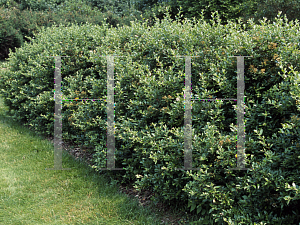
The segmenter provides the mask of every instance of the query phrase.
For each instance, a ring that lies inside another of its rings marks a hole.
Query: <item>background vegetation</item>
[[[139,21],[148,20],[148,26],[154,25],[154,15],[161,20],[164,16],[164,10],[165,6],[170,6],[170,17],[174,20],[181,7],[182,17],[177,19],[182,22],[184,18],[194,18],[199,19],[201,11],[204,10],[204,19],[208,22],[210,21],[212,12],[218,11],[223,25],[226,24],[228,20],[237,21],[240,17],[246,25],[249,18],[253,18],[255,23],[259,24],[259,19],[266,17],[272,22],[280,10],[283,16],[286,14],[288,20],[292,20],[299,19],[300,13],[300,0],[271,0],[255,1],[245,0],[241,1],[235,0],[228,0],[224,1],[214,0],[171,0],[167,1],[149,0],[68,0],[0,0],[0,59],[8,58],[9,48],[13,51],[24,44],[24,42],[30,42],[29,37],[34,37],[41,27],[50,27],[54,24],[68,26],[69,23],[81,24],[87,22],[100,25],[105,22],[111,27],[117,27],[117,23],[121,26],[126,25],[130,26],[130,21],[138,20]]]

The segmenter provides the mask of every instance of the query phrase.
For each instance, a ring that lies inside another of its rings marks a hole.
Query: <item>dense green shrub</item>
[[[113,9],[114,1],[112,0],[89,0],[88,2],[90,3],[92,7],[96,7],[102,12],[109,11],[113,11]]]
[[[17,29],[13,24],[15,20],[10,20],[8,19],[12,16],[11,15],[10,13],[3,13],[2,9],[0,9],[0,59],[2,60],[8,57],[9,51],[9,49],[14,49],[16,46],[19,47],[24,43],[23,37]]]
[[[96,13],[88,10],[84,11],[83,10],[75,12],[65,11],[61,11],[57,13],[51,11],[47,12],[40,12],[25,10],[21,10],[17,8],[13,8],[5,11],[3,7],[0,10],[0,15],[2,19],[0,20],[1,32],[1,48],[0,55],[1,59],[7,58],[10,48],[13,52],[17,48],[21,47],[25,41],[28,42],[31,40],[27,37],[34,37],[35,33],[39,32],[39,28],[44,26],[49,27],[56,23],[57,24],[62,24],[66,25],[68,22],[81,24],[86,22],[84,21],[89,21],[95,23],[99,23],[104,21],[104,15],[96,18]],[[88,20],[86,15],[91,15]]]
[[[26,9],[15,8],[11,8],[7,11],[3,6],[0,10],[0,24],[1,28],[0,35],[0,44],[1,48],[0,53],[0,59],[2,60],[8,57],[9,49],[14,52],[16,47],[17,48],[21,47],[25,42],[30,42],[30,38],[34,38],[35,33],[39,33],[40,27],[50,27],[55,24],[61,24],[65,26],[70,23],[79,24],[79,25],[86,22],[101,25],[104,21],[113,27],[117,27],[117,23],[121,26],[126,25],[130,25],[130,21],[134,18],[141,19],[137,12],[122,18],[115,15],[110,11],[102,13],[96,9],[92,9],[92,7],[81,2],[75,1],[77,2],[65,2],[63,6],[53,11],[50,7],[48,11],[34,11]]]
[[[255,1],[249,1],[244,4],[244,9],[246,13],[244,17],[245,21],[249,19],[249,18],[253,18],[255,23],[256,22],[260,19],[264,19],[262,18],[265,17],[272,22],[274,22],[274,19],[279,12],[281,11],[283,16],[286,15],[286,16],[289,21],[298,19],[299,21],[300,19],[300,0],[264,0],[259,2]]]
[[[173,20],[179,12],[181,6],[181,12],[184,18],[192,19],[194,16],[197,20],[201,18],[201,11],[204,10],[204,18],[208,23],[211,19],[211,14],[216,11],[218,11],[221,20],[221,24],[224,25],[228,23],[228,19],[237,22],[238,18],[244,18],[245,14],[250,15],[256,10],[249,10],[255,8],[253,1],[245,0],[242,1],[232,0],[221,1],[217,0],[180,0],[172,1],[144,0],[136,1],[135,8],[143,12],[154,10],[156,8],[169,6],[171,10],[171,17]]]
[[[26,10],[24,9],[30,10],[30,9],[34,11],[45,11],[49,10],[49,9],[53,11],[58,8],[58,6],[65,2],[65,0],[42,0],[38,1],[34,0],[0,0],[0,6],[5,6],[3,7],[10,8],[15,7],[21,10]]]
[[[300,109],[299,66],[299,24],[277,18],[275,24],[268,24],[264,19],[259,26],[250,21],[246,30],[246,25],[236,24],[231,22],[224,26],[218,16],[209,24],[202,19],[198,21],[185,20],[183,24],[171,21],[168,14],[165,19],[156,23],[151,27],[137,21],[128,26],[108,29],[106,24],[101,26],[88,24],[81,26],[74,25],[67,27],[62,26],[43,29],[30,44],[26,44],[9,55],[8,70],[1,72],[0,89],[5,104],[9,107],[14,118],[32,125],[37,132],[53,135],[54,117],[53,79],[54,75],[54,59],[45,56],[52,55],[66,55],[70,58],[62,58],[62,88],[63,98],[73,99],[75,98],[106,99],[107,71],[107,59],[98,55],[119,55],[123,58],[114,58],[115,110],[116,168],[125,167],[124,171],[99,171],[117,179],[121,182],[134,181],[138,189],[149,188],[160,194],[155,198],[168,202],[180,201],[184,207],[188,207],[200,215],[198,223],[202,224],[213,219],[215,224],[299,224],[299,201],[300,129],[299,113]],[[199,172],[174,170],[183,166],[184,146],[184,59],[177,58],[176,55],[198,55],[198,58],[192,58],[192,78],[193,96],[200,99],[215,98],[235,98],[237,81],[236,58],[228,57],[235,55],[254,56],[245,60],[245,125],[246,167],[254,169],[250,171],[236,171],[227,169],[236,167],[236,106],[235,101],[193,102],[192,114],[193,126],[193,168],[200,168]],[[106,101],[84,103],[75,101],[62,103],[63,139],[75,139],[85,145],[95,147],[95,170],[105,167],[106,147]]]
[[[87,0],[87,4],[88,3],[100,10],[101,12],[105,12],[110,11],[120,17],[124,16],[125,14],[131,11],[132,11],[133,7],[130,5],[130,1],[126,0],[117,0],[119,1],[113,0]]]
[[[208,23],[211,19],[211,14],[216,11],[218,11],[223,25],[227,24],[229,19],[236,23],[240,17],[245,25],[246,21],[253,17],[255,24],[260,24],[259,21],[265,17],[272,22],[278,13],[282,10],[282,16],[286,15],[289,21],[297,19],[300,20],[300,0],[265,0],[261,1],[245,0],[241,1],[231,0],[222,1],[214,0],[178,0],[174,1],[144,0],[139,1],[135,1],[135,8],[145,13],[149,13],[150,11],[154,11],[158,18],[162,19],[162,16],[159,11],[159,8],[169,6],[171,11],[171,18],[174,19],[179,12],[181,6],[181,12],[184,18],[192,19],[194,16],[197,20],[201,18],[201,11],[204,10],[204,18]]]
[[[134,7],[140,11],[144,12],[150,9],[154,6],[159,4],[163,4],[167,2],[165,1],[155,0],[139,0],[135,1]],[[176,1],[172,1],[173,3]],[[168,4],[169,2],[167,0]]]
[[[224,1],[214,0],[200,0],[202,1],[194,0],[176,0],[177,4],[182,7],[183,11],[183,15],[187,15],[189,19],[194,17],[194,16],[199,19],[201,10],[204,9],[205,14],[204,15],[204,19],[209,20],[211,19],[211,14],[216,11],[218,11],[220,15],[220,19],[223,20],[221,24],[225,24],[227,20],[233,19],[237,19],[243,15],[242,6],[243,1],[235,0],[228,0]]]

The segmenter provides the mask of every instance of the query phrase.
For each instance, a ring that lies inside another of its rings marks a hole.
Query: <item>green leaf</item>
[[[197,214],[199,214],[202,208],[201,208],[199,204],[197,207]],[[202,214],[203,216],[203,212],[202,210]]]
[[[191,208],[190,211],[190,212],[194,210],[196,206],[196,205],[197,204],[193,203]]]

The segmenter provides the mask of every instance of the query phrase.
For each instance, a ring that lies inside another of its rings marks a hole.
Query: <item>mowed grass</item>
[[[125,194],[118,192],[118,188],[114,182],[110,182],[98,174],[85,164],[76,160],[64,150],[62,164],[63,168],[71,168],[71,170],[45,170],[54,167],[54,146],[48,141],[41,138],[27,128],[20,125],[12,120],[5,112],[7,109],[3,104],[3,99],[0,95],[0,210],[0,224],[10,225],[29,224],[51,224],[55,225],[64,224],[90,224],[94,225],[99,224],[160,224],[156,216],[145,208],[139,205],[138,201],[129,199]]]

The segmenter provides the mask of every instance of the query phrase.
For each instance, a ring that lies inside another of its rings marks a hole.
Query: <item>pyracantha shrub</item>
[[[168,16],[151,27],[136,21],[129,26],[108,29],[106,25],[100,26],[88,24],[80,26],[46,28],[30,43],[12,53],[6,65],[9,69],[1,73],[0,87],[1,93],[14,118],[32,125],[37,131],[54,135],[54,58],[49,56],[69,56],[61,58],[62,99],[103,99],[99,101],[62,101],[63,139],[75,139],[80,143],[95,147],[95,169],[104,174],[108,174],[122,182],[133,180],[138,189],[150,188],[159,194],[155,198],[168,202],[180,201],[184,207],[188,207],[197,214],[201,224],[213,220],[215,224],[299,224],[299,208],[300,122],[299,118],[300,104],[299,52],[300,46],[299,23],[278,17],[273,25],[264,20],[257,25],[250,19],[247,26],[232,22],[222,26],[218,17],[209,22],[184,20],[182,24],[171,20]],[[237,56],[252,56],[244,58],[244,82],[245,166],[251,170],[229,170],[236,167],[237,131],[237,103],[233,101],[203,101],[198,99],[237,99]],[[122,56],[114,57],[115,149],[116,168],[125,168],[121,171],[100,171],[105,167],[107,124],[107,74],[108,64],[107,55]],[[185,59],[176,56],[198,56],[191,59],[192,103],[192,167],[199,170],[175,170],[184,166],[185,68]]]

